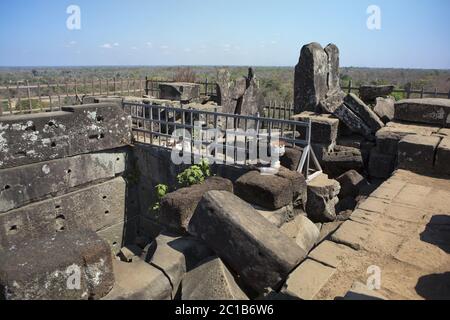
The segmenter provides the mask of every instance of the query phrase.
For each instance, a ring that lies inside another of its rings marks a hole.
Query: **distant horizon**
[[[291,66],[275,65],[61,65],[47,66],[43,65],[41,66],[38,65],[34,66],[0,66],[0,69],[34,69],[57,68],[68,68],[66,69],[75,68],[178,68],[176,67],[185,68],[194,68],[198,67],[211,68],[221,67],[238,68],[295,68],[295,65]],[[340,68],[368,69],[374,69],[381,70],[385,69],[408,70],[431,70],[446,71],[450,71],[450,68],[417,68],[395,67],[375,67],[353,66],[340,66]]]

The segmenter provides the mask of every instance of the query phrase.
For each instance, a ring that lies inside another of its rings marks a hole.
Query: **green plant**
[[[201,183],[208,177],[211,175],[209,163],[207,159],[203,159],[198,165],[194,165],[185,170],[177,176],[178,184],[183,187],[186,187]]]
[[[160,209],[160,203],[163,197],[168,193],[169,189],[169,188],[167,185],[163,184],[158,184],[155,188],[155,189],[157,200],[154,205],[153,204],[152,210],[156,211]]]

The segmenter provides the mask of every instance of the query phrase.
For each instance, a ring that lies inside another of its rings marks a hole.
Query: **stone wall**
[[[116,103],[99,104],[65,107],[62,111],[38,114],[0,117],[0,250],[23,241],[81,228],[91,229],[96,232],[110,244],[114,251],[120,250],[123,244],[136,233],[138,221],[138,202],[133,191],[135,187],[126,180],[133,172],[133,155],[129,146],[131,135],[129,118]]]

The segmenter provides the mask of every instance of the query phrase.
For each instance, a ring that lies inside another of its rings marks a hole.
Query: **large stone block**
[[[89,154],[54,160],[31,165],[0,170],[0,180],[3,185],[0,188],[4,189],[0,194],[0,212],[3,212],[20,207],[28,203],[39,200],[51,195],[59,194],[68,192],[73,188],[87,184],[91,182],[106,179],[113,178],[117,175],[124,172],[125,168],[125,164],[127,156],[125,152],[106,152],[102,153]]]
[[[436,149],[442,138],[435,136],[428,137],[417,135],[408,135],[399,142],[398,149],[398,164],[400,168],[410,170],[430,170],[433,168]]]
[[[318,114],[311,112],[303,112],[303,113],[293,116],[293,118],[298,120],[308,122],[310,119],[312,124],[311,131],[311,140],[313,143],[326,144],[335,144],[337,137],[339,122],[339,120],[327,114]],[[306,136],[306,128],[302,127],[300,131],[301,136]]]
[[[179,101],[190,101],[196,99],[200,97],[200,85],[193,83],[185,83],[176,82],[172,83],[159,83],[160,94],[159,98],[162,99],[172,100]]]
[[[385,124],[393,120],[394,119],[395,111],[395,100],[392,98],[377,98],[376,100],[376,104],[373,110],[380,118]]]
[[[435,164],[435,170],[439,173],[450,174],[450,138],[443,138],[437,149]]]
[[[386,98],[387,97],[393,92],[394,88],[394,86],[390,85],[378,85],[380,86],[372,85],[368,85],[364,86],[361,86],[360,89],[359,94],[362,100],[367,103],[373,102],[377,98],[382,97]]]
[[[320,291],[327,283],[336,271],[336,269],[322,264],[313,260],[309,259],[305,261],[292,272],[283,287],[282,292],[287,295],[292,296],[298,299],[307,300],[313,300]]]
[[[337,178],[336,180],[340,183],[341,189],[339,195],[339,199],[344,199],[348,197],[355,198],[360,194],[361,188],[367,185],[367,180],[355,170],[350,170]]]
[[[211,177],[201,184],[195,185],[185,188],[180,189],[165,196],[161,201],[161,211],[159,217],[159,222],[165,225],[175,231],[186,231],[188,224],[200,200],[205,193],[212,190],[220,190],[233,192],[233,185],[230,180],[218,177]]]
[[[230,193],[221,191],[211,191],[204,196],[191,220],[189,227],[189,232],[205,241],[241,278],[244,282],[258,293],[263,293],[267,287],[276,288],[296,265],[306,256],[306,252],[299,247],[294,241],[284,234],[274,225],[268,221],[247,203]]]
[[[183,281],[182,292],[182,300],[248,300],[248,298],[244,292],[240,289],[231,273],[223,262],[217,257],[212,257],[200,263],[198,267],[187,273]]]
[[[0,119],[0,169],[61,158],[98,151],[112,149],[129,144],[131,140],[131,120],[117,104],[93,104],[61,108],[64,111],[26,115],[5,116]]]
[[[396,161],[397,157],[393,155],[379,153],[375,147],[370,153],[369,168],[369,175],[374,178],[378,178],[383,179],[389,178],[392,174],[396,166]]]
[[[95,231],[99,231],[112,226],[132,217],[131,212],[126,214],[125,205],[125,196],[126,184],[123,178],[119,177],[110,181],[46,200],[0,214],[0,246],[6,246],[14,242],[18,242],[39,237],[45,235],[53,235],[57,232],[63,230],[72,230],[80,228],[87,228]]]
[[[97,234],[109,244],[111,248],[113,254],[116,255],[120,252],[120,249],[128,244],[133,243],[138,233],[139,218],[135,217],[116,224],[112,226],[108,227],[97,232]]]
[[[340,184],[335,180],[329,179],[327,175],[322,174],[317,177],[308,183],[308,200],[306,210],[308,217],[314,222],[333,222],[336,218],[335,207],[339,200],[337,197],[340,191]]]
[[[289,147],[287,147],[286,146],[284,155],[280,157],[280,162],[282,166],[290,170],[296,171],[298,168],[302,157],[303,151],[304,150],[298,147],[293,148]]]
[[[79,230],[75,232],[59,232],[53,236],[16,242],[0,251],[0,297],[9,300],[46,300],[99,299],[106,295],[114,285],[111,251],[107,243],[100,239],[94,232],[86,230]]]
[[[323,170],[333,177],[337,177],[349,170],[359,170],[363,168],[363,162],[362,151],[358,149],[350,147],[346,147],[338,145],[330,152],[316,152],[316,156],[317,155],[322,166]]]
[[[276,175],[263,175],[258,171],[251,171],[238,179],[235,184],[235,193],[241,198],[250,203],[255,204],[268,209],[276,210],[288,205],[294,200],[294,191],[290,180]]]
[[[427,99],[410,99],[398,101],[395,105],[395,120],[437,125],[447,128],[450,128],[450,99],[425,98]]]
[[[383,127],[384,127],[384,123],[380,120],[376,113],[371,110],[365,103],[354,94],[350,92],[344,100],[346,106],[352,110],[357,116],[359,116],[370,129],[373,134]]]
[[[357,133],[362,135],[369,140],[373,140],[373,133],[371,128],[354,112],[350,108],[343,104],[336,109],[333,114],[345,124],[352,132]]]
[[[294,104],[295,108],[295,113],[300,113],[304,111],[309,111],[316,112],[316,109],[320,101],[325,98],[328,91],[328,56],[319,43],[312,43],[304,46],[301,50],[299,61],[295,69],[294,94],[295,100]]]
[[[171,298],[172,288],[168,279],[161,270],[154,267],[142,260],[138,260],[132,263],[128,263],[114,260],[113,265],[116,282],[112,290],[103,300],[170,300]]]
[[[298,215],[295,219],[281,226],[280,230],[288,236],[293,239],[294,239],[298,246],[306,252],[310,252],[315,245],[319,237],[320,232],[316,225],[304,215]]]
[[[161,234],[155,239],[156,243],[156,250],[150,260],[150,264],[163,272],[168,278],[172,288],[172,298],[174,298],[184,277],[186,272],[190,270],[201,261],[208,257],[213,255],[213,252],[201,242],[197,239],[185,237],[184,238]]]

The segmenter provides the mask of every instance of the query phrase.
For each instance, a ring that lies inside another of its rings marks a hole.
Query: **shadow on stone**
[[[450,271],[442,274],[431,274],[420,278],[415,288],[417,293],[422,297],[427,300],[450,300]]]
[[[432,244],[438,247],[447,253],[450,253],[450,216],[446,215],[434,215],[430,221],[427,225],[425,230],[420,234],[420,239],[425,242]]]

